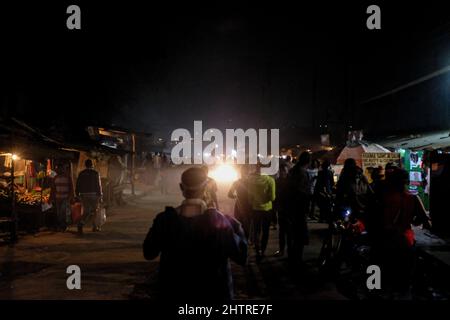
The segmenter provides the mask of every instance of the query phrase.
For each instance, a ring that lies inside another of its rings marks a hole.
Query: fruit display
[[[22,193],[16,194],[17,203],[21,204],[32,205],[37,205],[41,204],[41,194],[37,192],[32,192],[28,193]],[[49,200],[49,195],[44,195],[43,193],[42,198],[42,202],[46,204]]]
[[[16,201],[19,204],[30,205],[32,206],[41,204],[41,193],[40,191],[36,191],[34,190],[30,192],[26,191],[25,192],[17,191],[16,189],[15,193]],[[50,189],[44,189],[42,192],[42,203],[48,203],[49,201],[50,193]],[[0,199],[4,201],[9,199],[9,195],[7,190],[1,188],[0,193]]]

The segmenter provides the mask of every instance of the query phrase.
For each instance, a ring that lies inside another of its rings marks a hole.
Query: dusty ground
[[[128,199],[125,206],[109,210],[106,224],[101,233],[92,233],[87,227],[84,236],[78,236],[74,227],[65,233],[57,233],[46,231],[40,233],[36,236],[23,236],[15,247],[0,245],[0,299],[132,299],[149,298],[146,289],[148,285],[155,278],[158,261],[149,262],[144,260],[141,249],[142,242],[154,216],[168,205],[176,205],[182,200],[175,191],[171,195],[162,197],[159,192],[153,191],[152,193]],[[247,267],[232,266],[236,290],[236,298],[245,299],[343,299],[342,295],[338,293],[333,283],[324,281],[319,278],[314,264],[321,245],[320,233],[326,226],[311,222],[311,245],[305,249],[305,259],[309,267],[304,276],[294,279],[289,276],[285,259],[270,256],[277,248],[277,231],[271,229],[271,237],[266,259],[257,265],[254,255],[251,250]],[[79,265],[82,273],[81,290],[68,290],[66,286],[66,268],[73,264]],[[222,210],[228,213],[232,212],[233,203],[225,197],[226,188],[222,187],[220,195]]]

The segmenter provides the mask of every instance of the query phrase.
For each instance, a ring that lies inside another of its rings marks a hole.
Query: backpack
[[[368,185],[366,181],[363,177],[359,176],[356,178],[355,189],[354,188],[355,195],[363,195],[367,194],[368,190]]]

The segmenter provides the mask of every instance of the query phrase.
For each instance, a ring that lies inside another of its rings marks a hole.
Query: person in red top
[[[380,238],[382,251],[381,268],[385,276],[386,282],[396,292],[408,293],[409,287],[414,265],[414,252],[413,250],[415,242],[414,233],[410,225],[422,225],[426,228],[430,228],[430,223],[425,209],[419,197],[411,194],[407,191],[406,187],[409,183],[409,178],[408,174],[405,170],[398,168],[394,168],[391,173],[387,175],[381,198],[381,207],[382,211],[381,222],[381,236]]]
[[[57,174],[53,180],[50,199],[56,209],[57,219],[57,231],[61,231],[64,232],[67,228],[67,216],[70,211],[70,204],[73,199],[74,195],[73,184],[72,178],[67,164],[63,164],[57,167]]]

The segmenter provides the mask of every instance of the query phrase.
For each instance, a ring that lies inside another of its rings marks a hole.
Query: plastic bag
[[[96,227],[100,227],[104,225],[106,221],[106,208],[102,207],[104,208],[100,208],[97,213],[95,219],[95,225]]]
[[[51,203],[42,203],[41,207],[41,211],[44,212],[51,209],[53,207]]]

